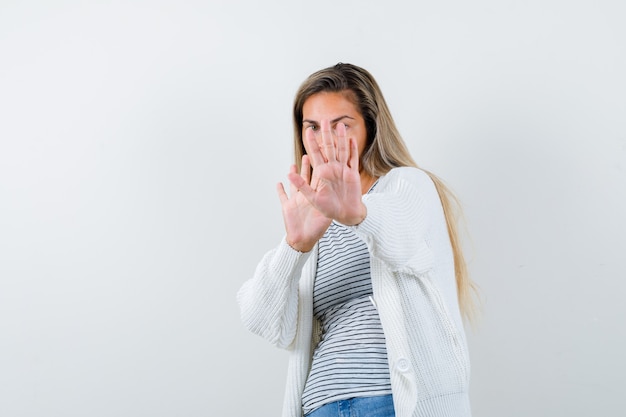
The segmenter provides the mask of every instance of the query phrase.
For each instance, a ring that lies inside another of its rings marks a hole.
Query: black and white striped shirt
[[[383,331],[377,311],[370,298],[372,291],[368,248],[364,242],[349,228],[333,222],[319,243],[318,263],[314,289],[313,303],[314,315],[322,324],[322,338],[315,350],[311,369],[305,387],[302,399],[302,403],[305,414],[314,410],[327,403],[348,398],[391,394],[391,389],[387,356]]]

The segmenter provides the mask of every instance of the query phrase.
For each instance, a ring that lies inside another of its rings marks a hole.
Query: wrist
[[[361,224],[365,219],[367,216],[367,208],[363,202],[361,202],[361,209],[359,214],[355,218],[348,222],[344,223],[347,226],[357,226]]]
[[[365,204],[361,203],[362,207],[362,216],[360,220],[355,226],[356,226],[360,225],[366,218],[367,216],[367,207]]]
[[[361,201],[362,211],[362,215],[359,221],[354,225],[357,226],[359,225],[366,219],[367,215],[367,206],[362,202]]]
[[[309,252],[313,248],[314,244],[308,244],[304,242],[295,242],[290,240],[288,236],[284,239],[288,246],[289,246],[294,250],[298,252],[303,253]]]

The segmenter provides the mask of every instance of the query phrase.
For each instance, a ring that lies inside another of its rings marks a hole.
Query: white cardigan
[[[468,392],[469,382],[469,358],[458,304],[452,252],[440,198],[430,177],[420,169],[404,167],[394,169],[380,179],[376,187],[362,198],[367,210],[367,218],[353,229],[367,244],[370,252],[373,295],[385,333],[396,417],[467,417],[471,415]],[[244,283],[237,296],[244,325],[251,331],[265,338],[277,346],[290,351],[283,417],[302,417],[301,395],[310,369],[312,353],[320,338],[320,324],[313,316],[313,290],[317,261],[317,247],[307,253],[296,252],[283,239],[278,247],[266,254],[258,266],[252,279]]]

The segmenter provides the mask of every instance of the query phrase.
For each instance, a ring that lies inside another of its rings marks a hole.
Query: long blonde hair
[[[408,166],[418,168],[399,133],[379,86],[371,74],[364,69],[351,64],[340,63],[313,73],[302,83],[295,97],[293,110],[294,144],[295,161],[299,168],[305,151],[302,137],[303,115],[303,107],[306,100],[313,95],[320,92],[339,92],[345,94],[346,98],[352,101],[363,116],[367,132],[366,146],[360,158],[359,167],[371,176],[380,177],[396,167]],[[459,236],[458,225],[458,216],[460,212],[460,205],[458,200],[442,180],[430,172],[423,170],[432,178],[442,203],[453,253],[457,289],[460,308],[464,318],[471,322],[475,312],[474,296],[476,292],[475,284],[470,279]]]

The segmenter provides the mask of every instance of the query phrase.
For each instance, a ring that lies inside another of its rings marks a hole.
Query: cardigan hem
[[[471,415],[469,396],[468,392],[461,392],[459,393],[447,394],[427,399],[427,400],[418,401],[414,414],[415,417],[451,417]]]

